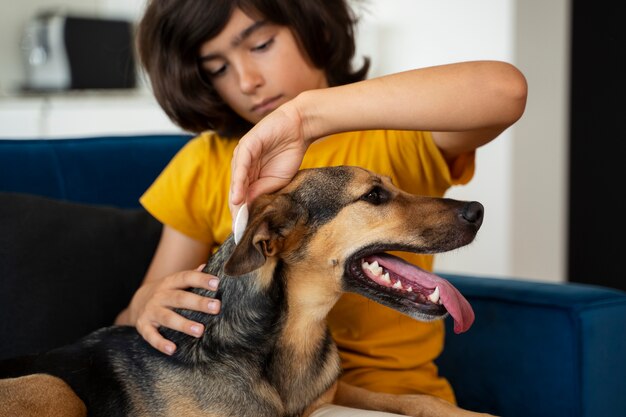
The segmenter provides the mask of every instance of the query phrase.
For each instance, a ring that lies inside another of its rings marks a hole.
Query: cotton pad
[[[238,244],[242,237],[248,221],[249,215],[246,202],[240,208],[237,214],[234,222],[233,231],[234,239],[236,244]]]

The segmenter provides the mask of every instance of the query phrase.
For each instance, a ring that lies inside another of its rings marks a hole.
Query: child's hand
[[[276,191],[288,184],[298,171],[305,153],[310,143],[304,132],[301,119],[295,106],[290,102],[272,112],[258,123],[245,135],[241,138],[235,150],[232,161],[231,168],[232,173],[229,204],[232,217],[236,215],[240,207],[244,202],[253,200],[260,195]]]
[[[202,265],[194,271],[185,271],[176,273],[159,280],[146,283],[139,288],[135,294],[128,309],[122,312],[116,320],[116,324],[135,325],[138,331],[145,340],[156,349],[168,355],[172,355],[177,347],[174,343],[166,339],[158,332],[158,328],[162,326],[196,337],[202,336],[204,329],[203,325],[187,319],[173,311],[174,308],[188,309],[213,314],[219,313],[220,301],[199,295],[185,290],[189,288],[205,288],[213,291],[217,289],[218,278],[202,272],[204,265]]]

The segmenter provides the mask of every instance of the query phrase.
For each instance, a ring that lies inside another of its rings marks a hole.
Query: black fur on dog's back
[[[42,354],[5,360],[0,363],[0,378],[13,378],[26,375],[43,373],[59,377],[66,382],[85,403],[90,411],[90,416],[103,416],[120,417],[125,416],[129,406],[128,398],[124,394],[121,388],[121,384],[110,362],[111,352],[127,351],[129,355],[134,351],[143,351],[145,342],[139,336],[134,328],[125,326],[114,326],[108,328],[100,329],[75,343]]]
[[[266,355],[268,353],[262,350],[267,340],[271,335],[280,331],[280,316],[285,313],[282,303],[284,296],[284,280],[280,265],[276,269],[272,285],[262,293],[252,291],[254,275],[234,278],[226,276],[223,267],[234,247],[234,241],[229,238],[209,260],[203,272],[220,277],[220,289],[216,292],[203,289],[193,289],[192,291],[200,295],[221,300],[222,307],[218,316],[209,316],[201,312],[188,310],[176,310],[182,315],[191,320],[205,324],[205,335],[199,339],[193,339],[182,333],[165,328],[161,330],[163,335],[180,346],[175,356],[185,361],[196,362],[213,361],[222,357],[237,354],[241,358],[252,356]],[[272,349],[268,346],[266,350]]]
[[[277,264],[271,285],[260,291],[253,274],[232,278],[223,273],[224,262],[235,247],[231,237],[210,260],[205,271],[221,277],[219,292],[215,293],[194,288],[194,292],[221,299],[223,304],[220,314],[215,316],[184,310],[178,311],[190,319],[202,322],[206,329],[203,337],[197,339],[169,329],[162,329],[162,333],[179,346],[172,358],[157,352],[142,339],[133,327],[113,326],[96,331],[76,343],[39,355],[0,362],[0,378],[15,377],[29,374],[46,373],[63,379],[85,403],[91,417],[111,417],[157,415],[171,407],[168,399],[176,395],[206,413],[215,413],[226,416],[258,416],[299,415],[307,404],[313,401],[334,382],[334,378],[319,387],[309,383],[319,379],[316,374],[323,372],[327,356],[334,354],[334,345],[328,333],[318,348],[318,360],[300,380],[284,379],[284,361],[289,360],[289,353],[277,349],[276,340],[281,331],[287,309],[284,296],[285,284],[281,263]],[[282,403],[292,403],[297,402],[291,410],[283,409]],[[264,395],[251,395],[260,392]]]
[[[314,350],[317,358],[304,373],[285,375],[285,363],[291,362],[290,353],[279,346],[278,338],[282,333],[288,311],[285,294],[288,286],[283,263],[279,260],[273,270],[273,275],[269,285],[262,287],[255,281],[256,275],[252,273],[231,278],[224,270],[226,262],[231,256],[235,246],[231,236],[210,259],[204,271],[221,278],[218,292],[194,288],[195,293],[222,300],[222,309],[216,317],[193,311],[178,311],[189,319],[204,323],[205,331],[203,338],[195,339],[166,328],[162,333],[180,346],[174,356],[194,367],[209,367],[207,373],[218,375],[222,381],[214,385],[229,405],[221,412],[233,412],[233,400],[239,408],[232,416],[299,415],[305,407],[331,386],[339,372],[338,363],[334,362],[336,351],[329,330]],[[259,384],[266,385],[262,391],[267,390],[277,393],[280,403],[288,407],[284,410],[271,400],[251,406],[250,399],[243,393],[259,392]],[[332,378],[319,378],[327,370],[329,358],[332,358]],[[230,380],[224,385],[223,378]],[[323,381],[320,387],[316,381]]]

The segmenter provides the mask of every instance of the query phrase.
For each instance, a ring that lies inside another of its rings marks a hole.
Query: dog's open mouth
[[[467,331],[471,326],[474,320],[474,313],[469,303],[457,289],[446,280],[409,263],[402,259],[386,253],[378,253],[356,258],[351,264],[350,269],[351,275],[366,285],[378,291],[383,291],[393,297],[397,297],[414,304],[423,314],[434,318],[444,316],[447,311],[454,320],[454,333],[461,333]]]

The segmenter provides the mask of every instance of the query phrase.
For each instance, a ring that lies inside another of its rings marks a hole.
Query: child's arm
[[[166,354],[172,354],[176,348],[174,343],[164,338],[157,329],[163,326],[197,337],[202,336],[204,329],[202,324],[191,321],[172,311],[175,307],[215,314],[220,309],[219,300],[209,299],[185,290],[189,288],[204,288],[212,290],[217,289],[217,278],[200,272],[203,266],[197,267],[207,260],[210,250],[208,245],[188,237],[164,224],[161,239],[141,287],[137,290],[129,306],[116,318],[116,324],[135,325],[139,333],[155,348]]]
[[[446,65],[409,71],[342,86],[304,92],[266,117],[241,139],[232,161],[231,210],[234,216],[239,205],[262,194],[274,191],[287,184],[297,171],[308,146],[315,140],[334,133],[357,130],[386,129],[431,131],[436,143],[448,161],[489,142],[521,117],[525,107],[527,88],[524,76],[511,64],[493,61],[481,61]]]

